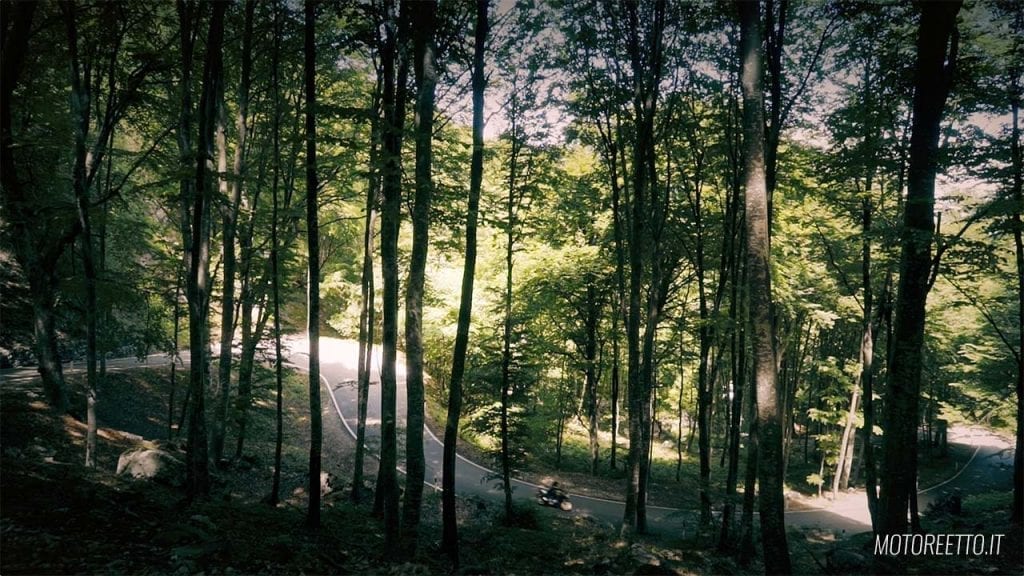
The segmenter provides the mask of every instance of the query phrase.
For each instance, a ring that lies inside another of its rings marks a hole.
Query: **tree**
[[[32,321],[35,349],[44,390],[51,405],[60,412],[68,411],[69,403],[58,353],[55,329],[55,308],[59,281],[57,264],[66,247],[74,241],[79,232],[80,220],[62,211],[59,220],[44,228],[35,225],[48,206],[31,194],[32,187],[17,151],[22,135],[15,133],[15,115],[12,104],[16,90],[22,83],[37,3],[15,3],[4,9],[3,72],[3,85],[0,97],[0,121],[2,125],[2,166],[0,177],[2,182],[4,207],[9,216],[9,234],[15,249],[15,255],[27,278],[31,293]]]
[[[276,435],[272,489],[266,501],[274,507],[279,503],[283,445],[283,360],[281,334],[280,290],[281,276],[281,254],[279,238],[279,184],[281,168],[280,162],[281,91],[279,78],[280,72],[281,8],[276,0],[273,4],[274,43],[272,48],[271,81],[272,113],[271,128],[273,171],[271,190],[272,195],[270,272],[272,313],[274,318],[273,331],[275,352],[274,361],[275,387],[276,392],[275,413]],[[240,455],[245,429],[244,424],[245,420],[244,411],[251,399],[244,396],[249,392],[242,385],[242,375],[240,374],[239,394],[243,409],[242,424],[239,428],[238,452]]]
[[[629,203],[628,246],[629,287],[626,324],[628,364],[629,425],[630,441],[628,457],[628,476],[624,523],[642,533],[646,531],[646,503],[649,474],[650,411],[653,376],[654,338],[663,304],[655,295],[662,282],[661,248],[657,232],[663,229],[664,215],[657,182],[655,119],[659,85],[663,73],[665,17],[666,7],[664,2],[656,2],[641,13],[640,6],[625,2],[614,26],[623,25],[629,62],[629,79],[633,92],[631,119],[635,133],[631,162],[631,195]],[[645,278],[648,286],[647,298],[643,298]]]
[[[90,67],[86,65],[86,75],[83,80],[78,48],[78,29],[74,7],[68,4],[62,4],[67,33],[71,64],[72,110],[75,126],[75,156],[73,184],[77,204],[82,244],[83,266],[86,277],[87,370],[88,391],[87,396],[87,429],[85,463],[87,467],[95,467],[96,435],[96,405],[99,384],[97,380],[97,276],[93,243],[93,231],[90,220],[90,198],[87,169],[96,167],[87,166],[87,138],[90,127],[91,79],[89,75]]]
[[[363,247],[363,265],[361,273],[361,303],[359,323],[359,348],[357,364],[357,419],[356,442],[352,492],[352,501],[361,501],[363,487],[366,432],[366,425],[376,322],[374,264],[375,231],[380,195],[379,161],[381,138],[380,94],[382,87],[380,66],[376,66],[377,78],[371,104],[371,137],[368,167],[368,179]]]
[[[309,457],[308,495],[309,499],[306,523],[309,528],[319,528],[320,518],[322,419],[320,393],[320,366],[319,343],[320,321],[320,260],[318,214],[318,194],[316,109],[316,45],[315,28],[317,3],[313,0],[305,0],[304,79],[306,147],[306,220],[307,230],[308,276],[307,330],[309,346],[309,373],[310,429],[311,439]]]
[[[765,142],[763,108],[763,54],[758,3],[737,2],[740,19],[740,39],[741,83],[743,98],[743,137],[745,157],[744,177],[745,181],[746,262],[753,362],[752,366],[756,388],[759,449],[760,520],[766,573],[787,575],[791,570],[784,520],[782,429],[776,369],[775,339],[772,311],[769,240],[769,221],[767,183],[765,171]]]
[[[189,498],[205,498],[209,495],[210,486],[205,404],[206,386],[208,375],[208,351],[210,214],[213,181],[210,175],[214,170],[214,132],[216,120],[218,85],[223,80],[222,51],[226,3],[213,3],[204,59],[202,91],[198,111],[198,139],[196,145],[194,183],[183,190],[182,200],[183,208],[182,230],[184,238],[187,274],[186,295],[189,306],[189,344],[191,355],[189,393],[190,400],[186,474],[186,490]],[[188,43],[187,52],[183,49],[183,70],[191,66],[192,28],[197,17],[195,5],[181,1],[179,7],[183,48]],[[188,96],[182,96],[182,115],[187,116],[191,114]],[[189,92],[188,76],[187,72],[183,76],[182,94]],[[181,128],[187,128],[189,123],[186,119]]]
[[[249,0],[244,3],[244,25],[242,41],[242,51],[241,76],[238,89],[238,108],[236,120],[237,139],[232,166],[233,181],[228,183],[226,160],[227,151],[225,117],[226,113],[222,93],[219,105],[218,140],[222,165],[220,165],[222,193],[226,193],[229,187],[232,192],[221,207],[223,251],[223,291],[221,321],[220,356],[218,367],[217,393],[213,432],[213,460],[220,463],[223,456],[228,414],[233,351],[235,318],[235,291],[237,270],[236,241],[239,212],[242,200],[243,175],[248,132],[248,112],[252,77],[253,35],[255,3]]]
[[[85,283],[86,354],[88,387],[87,402],[86,466],[95,467],[96,435],[96,408],[99,386],[97,370],[100,312],[97,295],[104,255],[94,247],[95,230],[92,224],[93,201],[90,192],[112,144],[115,129],[137,96],[140,85],[152,69],[150,64],[144,62],[131,72],[124,86],[119,85],[121,49],[129,28],[122,11],[112,6],[105,7],[100,17],[111,26],[107,31],[112,37],[101,39],[101,44],[109,46],[109,52],[101,53],[80,49],[79,7],[64,2],[61,6],[65,25],[70,64],[71,116],[74,129],[74,157],[71,181],[76,201]],[[95,120],[92,107],[95,101],[96,105],[103,101],[103,107],[97,106]],[[105,66],[105,78],[100,79],[98,69]],[[95,137],[91,133],[94,122],[97,128]],[[101,234],[100,245],[102,249],[104,238]],[[106,83],[105,95],[100,89]],[[110,171],[108,162],[107,175],[109,181]]]
[[[472,312],[477,250],[477,233],[480,199],[483,177],[484,140],[483,136],[484,112],[484,93],[487,82],[484,65],[484,58],[489,28],[489,0],[477,0],[476,6],[472,71],[472,98],[473,106],[472,127],[473,149],[471,160],[469,194],[466,221],[465,252],[457,330],[453,350],[443,451],[442,494],[442,519],[443,523],[442,546],[457,568],[459,561],[459,548],[455,493],[456,452],[462,405],[462,383],[464,378]]]
[[[889,360],[883,455],[883,470],[879,503],[880,521],[879,532],[883,534],[906,533],[908,511],[911,499],[916,500],[917,429],[926,303],[932,271],[932,247],[934,232],[934,194],[940,126],[958,51],[956,20],[962,2],[922,3],[918,32],[912,126],[906,199],[901,237],[900,277],[895,309],[893,347]]]
[[[433,192],[433,184],[431,175],[435,90],[437,84],[436,55],[434,34],[437,6],[436,1],[419,1],[410,5],[412,10],[414,75],[417,88],[415,123],[416,158],[415,163],[415,195],[413,201],[413,243],[406,289],[406,384],[408,413],[406,431],[406,484],[403,514],[403,538],[410,555],[414,554],[417,544],[425,469],[423,448],[424,406],[424,379],[422,317],[426,262],[429,240],[430,209]]]
[[[386,0],[384,4],[385,36],[381,57],[383,80],[382,106],[384,111],[382,168],[382,189],[384,199],[381,220],[381,250],[383,285],[382,362],[381,371],[381,447],[377,497],[374,508],[383,512],[385,528],[385,546],[393,551],[398,543],[399,515],[399,499],[396,470],[397,460],[396,370],[399,279],[398,274],[398,238],[401,208],[401,164],[400,159],[404,119],[406,67],[399,59],[399,44],[404,38],[407,26],[405,21],[408,17],[406,9],[398,14],[393,0]]]

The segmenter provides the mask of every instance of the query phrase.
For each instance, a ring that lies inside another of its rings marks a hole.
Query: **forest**
[[[10,573],[945,573],[1020,574],[1024,509],[1024,156],[1020,111],[1024,89],[1024,1],[716,0],[60,0],[1,0],[0,235],[1,572]],[[984,537],[985,555],[878,551],[907,535]],[[557,481],[576,507],[570,512],[539,507],[536,495]]]

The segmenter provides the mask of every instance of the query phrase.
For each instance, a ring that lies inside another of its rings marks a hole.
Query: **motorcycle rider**
[[[545,498],[552,501],[557,502],[561,500],[560,495],[562,492],[557,481],[554,481],[551,486],[546,489]]]

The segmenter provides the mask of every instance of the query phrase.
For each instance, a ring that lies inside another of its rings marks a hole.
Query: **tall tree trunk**
[[[276,399],[275,404],[275,415],[276,435],[272,489],[266,501],[274,507],[279,503],[282,467],[283,429],[283,359],[281,337],[280,294],[281,273],[280,268],[279,215],[280,151],[281,98],[280,87],[280,64],[282,25],[281,8],[277,0],[272,3],[274,16],[274,29],[271,70],[271,89],[273,105],[273,114],[271,130],[273,167],[273,172],[271,188],[272,196],[271,235],[271,272],[270,276],[272,313],[274,318],[273,331],[275,351],[274,362]],[[244,427],[240,431],[238,452],[240,453]]]
[[[1015,248],[1016,277],[1018,292],[1018,345],[1016,383],[1017,409],[1016,436],[1014,463],[1014,482],[1013,505],[1011,517],[1012,522],[1019,525],[1024,521],[1024,442],[1024,238],[1024,225],[1021,214],[1024,203],[1024,152],[1022,148],[1019,118],[1021,90],[1017,73],[1011,85],[1011,115],[1012,119],[1011,140],[1011,156],[1013,175],[1012,199],[1014,208],[1011,218]]]
[[[309,347],[309,395],[310,425],[309,476],[308,493],[309,499],[306,523],[309,528],[318,528],[320,521],[322,420],[319,348],[320,308],[319,286],[320,280],[320,260],[318,214],[318,186],[316,146],[316,40],[315,36],[316,0],[305,0],[304,67],[306,150],[306,211],[308,266],[308,287],[307,328]]]
[[[741,80],[743,99],[743,126],[745,157],[745,213],[747,246],[746,261],[753,356],[753,369],[757,391],[757,413],[759,440],[759,484],[760,520],[765,569],[769,574],[787,574],[791,572],[784,517],[782,430],[782,418],[777,380],[770,277],[769,226],[767,187],[765,171],[765,143],[763,109],[763,51],[760,28],[759,7],[757,3],[737,2],[740,18],[740,40]]]
[[[176,278],[173,309],[173,329],[171,363],[170,382],[170,390],[168,403],[167,426],[167,441],[174,439],[175,428],[174,424],[175,404],[175,399],[177,387],[177,366],[180,360],[179,351],[179,339],[181,312],[180,307],[183,276],[179,268]]]
[[[517,127],[518,109],[513,95],[510,116],[510,132],[513,138],[509,162],[508,187],[506,202],[505,279],[503,305],[504,309],[500,393],[500,458],[505,514],[507,521],[511,522],[513,515],[512,503],[511,466],[509,448],[509,410],[511,387],[512,339],[513,270],[514,260],[515,220],[519,153],[523,144]]]
[[[238,90],[238,111],[236,121],[238,136],[233,161],[232,172],[235,180],[230,184],[231,196],[222,211],[223,243],[223,287],[221,325],[220,356],[218,371],[217,403],[215,412],[213,436],[213,457],[215,462],[220,462],[223,457],[229,405],[235,319],[236,243],[236,234],[239,211],[241,205],[244,152],[247,138],[247,116],[252,64],[252,42],[255,1],[247,0],[245,4],[245,18],[242,45],[242,63],[241,78]],[[225,113],[222,93],[219,100],[221,109],[219,115],[218,136],[221,158],[220,164],[222,192],[226,196],[228,184],[226,173],[226,158]]]
[[[701,226],[697,223],[698,235],[696,250],[698,291],[700,320],[699,335],[699,361],[697,391],[697,420],[699,467],[700,525],[707,526],[711,523],[710,476],[711,405],[713,398],[711,390],[710,367],[710,356],[712,344],[712,331],[705,285],[705,269],[703,263],[704,253]],[[695,215],[700,213],[700,196],[696,198]]]
[[[367,190],[363,245],[363,265],[361,275],[361,304],[359,324],[359,346],[357,364],[357,411],[356,444],[351,498],[355,502],[361,501],[364,478],[364,469],[366,433],[366,422],[372,365],[375,325],[375,294],[373,261],[375,230],[379,197],[379,171],[378,164],[380,156],[379,148],[381,139],[380,94],[382,87],[378,70],[378,78],[372,99],[370,147],[368,169],[369,176]]]
[[[745,325],[746,315],[739,310],[742,306],[740,284],[746,281],[745,269],[741,275],[739,266],[733,265],[731,272],[732,277],[731,298],[729,314],[732,327],[730,351],[732,384],[732,405],[728,428],[728,462],[725,501],[723,510],[718,550],[727,550],[733,545],[730,532],[734,518],[738,477],[741,434],[741,419],[743,404],[743,390],[746,377],[745,370],[745,338],[746,330],[739,329],[741,318]],[[733,230],[736,230],[740,190],[738,185],[734,191],[733,214]],[[734,264],[739,261],[738,254],[745,248],[742,235],[740,241],[733,244],[732,257]]]
[[[634,527],[638,533],[646,532],[646,495],[649,454],[650,426],[651,383],[653,351],[648,347],[653,344],[659,306],[649,301],[646,311],[642,310],[642,293],[648,257],[652,261],[648,299],[653,300],[660,280],[656,269],[660,255],[651,230],[660,226],[660,222],[651,220],[652,207],[659,203],[654,192],[656,184],[654,120],[659,82],[662,76],[663,38],[666,5],[658,1],[653,7],[649,22],[641,23],[637,4],[623,3],[624,21],[612,25],[625,25],[634,95],[632,109],[636,132],[633,151],[632,194],[630,207],[629,250],[630,285],[626,328],[627,332],[629,419],[630,440],[626,500],[624,510],[624,526]],[[642,351],[641,326],[645,328],[643,343],[647,349]]]
[[[88,163],[87,156],[89,152],[87,142],[90,126],[90,110],[92,95],[91,62],[80,62],[78,46],[79,41],[75,7],[69,4],[62,4],[71,63],[71,110],[74,128],[74,162],[72,179],[79,223],[86,296],[85,310],[87,342],[87,425],[85,459],[85,467],[96,467],[96,439],[97,431],[96,408],[99,386],[97,370],[97,276],[91,226]]]
[[[624,229],[625,217],[621,203],[621,192],[617,175],[618,147],[611,141],[608,164],[612,188],[612,209],[616,267],[615,275],[616,283],[616,292],[612,320],[612,341],[613,353],[611,383],[611,431],[612,441],[610,459],[610,468],[614,470],[617,466],[617,448],[620,425],[621,357],[620,332],[620,324],[626,313]]]
[[[443,451],[442,500],[442,546],[457,568],[459,563],[459,550],[455,495],[456,452],[462,403],[462,393],[472,309],[477,247],[477,228],[483,172],[484,139],[483,135],[484,113],[484,94],[486,83],[484,64],[485,49],[489,30],[489,0],[477,0],[474,39],[474,50],[472,76],[472,96],[473,106],[472,129],[473,147],[470,170],[470,182],[466,229],[465,257],[456,336],[453,353]]]
[[[683,428],[684,406],[684,393],[686,386],[684,359],[685,346],[683,336],[684,323],[680,320],[679,333],[679,347],[678,351],[679,373],[679,380],[680,384],[677,402],[677,428],[675,481],[680,483],[683,457]]]
[[[190,400],[186,491],[190,499],[208,497],[210,486],[205,404],[209,350],[209,288],[210,209],[213,182],[210,176],[213,166],[217,98],[223,78],[222,63],[222,51],[226,3],[213,3],[206,45],[202,90],[199,109],[199,131],[190,218],[191,222],[191,242],[186,252],[189,262],[187,290],[191,358],[189,392]]]
[[[251,197],[243,196],[244,212],[247,216],[245,231],[239,236],[241,279],[240,296],[241,352],[238,369],[237,383],[238,389],[235,412],[237,431],[236,445],[234,459],[240,459],[243,454],[252,402],[252,388],[255,356],[274,310],[269,298],[274,277],[273,260],[263,260],[262,247],[254,247],[253,241],[255,237],[257,225],[263,222],[257,217],[260,195],[267,169],[273,170],[272,187],[280,186],[280,168],[282,162],[288,163],[290,173],[296,164],[297,152],[285,160],[280,158],[280,131],[281,123],[279,78],[280,44],[280,34],[275,32],[271,55],[271,144],[272,154],[261,154],[255,184],[247,187],[251,192]],[[273,3],[275,31],[280,29],[279,7]],[[283,207],[286,214],[290,213],[287,201]],[[286,195],[286,201],[290,199],[290,189]],[[261,353],[265,358],[269,358],[265,351]]]
[[[597,298],[593,275],[588,273],[586,290],[585,331],[585,398],[588,421],[588,433],[591,464],[591,474],[596,475],[600,457],[599,436],[599,414],[597,365],[598,361],[598,336],[597,332],[598,328],[600,308]]]
[[[934,193],[940,125],[957,53],[956,18],[962,3],[958,0],[947,2],[921,4],[908,179],[908,189],[901,242],[901,269],[894,321],[893,349],[888,368],[888,385],[885,406],[885,432],[883,454],[885,475],[881,478],[879,531],[883,534],[902,534],[906,532],[909,501],[915,492],[918,410],[925,323],[925,311],[931,270],[934,209]]]
[[[385,547],[390,551],[396,551],[399,534],[399,497],[396,468],[397,462],[397,417],[396,412],[397,380],[396,370],[399,284],[398,265],[398,239],[401,211],[401,165],[400,160],[405,102],[405,85],[406,75],[404,62],[399,62],[399,44],[404,37],[407,27],[404,22],[407,17],[405,9],[398,15],[393,0],[384,0],[385,38],[381,56],[384,86],[382,100],[384,113],[382,190],[384,199],[381,217],[381,247],[383,290],[382,360],[381,373],[381,446],[377,496],[374,508],[383,512],[385,531]]]
[[[414,556],[417,546],[426,465],[423,450],[424,408],[425,397],[424,384],[422,316],[426,261],[429,245],[430,208],[433,194],[432,167],[432,146],[435,94],[437,75],[435,60],[434,33],[437,4],[435,0],[421,0],[412,4],[414,73],[417,89],[415,121],[416,160],[415,165],[415,195],[413,201],[413,239],[409,273],[406,288],[406,381],[407,403],[406,448],[406,484],[403,514],[403,538],[406,550],[410,557]]]

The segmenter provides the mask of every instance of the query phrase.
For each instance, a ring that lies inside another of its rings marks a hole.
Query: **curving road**
[[[967,494],[991,490],[1012,490],[1013,447],[997,435],[980,428],[952,428],[949,433],[949,443],[974,446],[970,460],[947,480],[919,491],[919,507],[923,512],[931,501],[955,489]],[[357,392],[355,383],[358,346],[356,342],[327,338],[321,338],[321,375],[339,420],[349,434],[355,437]],[[842,496],[826,508],[786,511],[786,524],[792,526],[858,533],[871,530],[865,495],[862,491]],[[504,498],[496,473],[459,455],[456,469],[456,487],[461,496],[471,495],[501,502]],[[648,505],[649,531],[681,534],[696,527],[697,517],[694,511]],[[612,525],[618,525],[623,518],[623,502],[573,494],[574,514],[585,514]],[[379,444],[380,405],[379,382],[379,356],[375,354],[367,416],[367,444],[372,455]],[[424,444],[427,486],[440,490],[442,441],[428,427]],[[403,416],[406,412],[404,388],[405,378],[404,366],[400,356],[397,369],[399,429],[403,428]],[[304,340],[294,339],[289,341],[290,358],[297,367],[305,369],[308,359]],[[514,480],[513,498],[532,499],[538,486],[521,480]]]
[[[952,428],[949,433],[949,442],[974,447],[972,457],[947,480],[919,491],[919,506],[923,512],[932,500],[955,489],[967,494],[994,490],[1012,491],[1013,447],[1003,439],[980,428]],[[321,338],[321,377],[336,415],[334,422],[355,438],[357,392],[355,383],[358,346],[355,342],[330,338]],[[791,526],[857,533],[870,530],[866,501],[863,491],[842,496],[827,507],[786,511],[786,524]],[[504,497],[495,473],[459,455],[456,469],[456,487],[459,494],[500,502]],[[682,534],[696,527],[696,512],[648,505],[649,531]],[[623,502],[573,494],[574,514],[585,514],[611,525],[619,525],[623,514]],[[429,428],[424,443],[426,466],[426,485],[440,491],[442,442]],[[379,445],[380,407],[379,378],[371,378],[367,420],[367,453],[374,454]],[[132,358],[107,360],[107,369],[111,371],[166,366],[171,360],[166,354],[154,354],[142,361]],[[289,338],[286,344],[291,365],[304,371],[308,366],[308,346],[303,338]],[[39,378],[35,368],[0,369],[0,384],[23,382]],[[404,387],[405,373],[401,358],[398,367],[398,396],[399,430],[405,426],[401,415],[406,414]],[[514,479],[513,497],[520,500],[532,499],[538,485]],[[374,359],[373,374],[379,375],[379,349]],[[83,370],[84,365],[65,366],[67,372]],[[188,352],[181,355],[184,363],[188,362]]]

